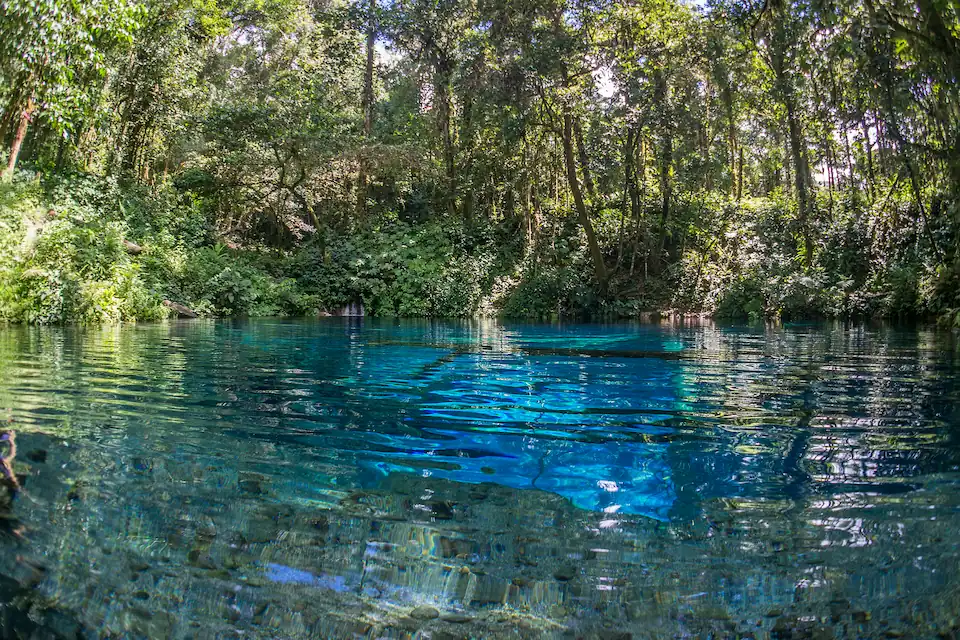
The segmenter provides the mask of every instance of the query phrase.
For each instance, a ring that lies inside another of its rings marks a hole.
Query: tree
[[[0,71],[7,87],[3,116],[0,120],[0,137],[12,129],[6,172],[9,176],[14,170],[31,121],[40,115],[53,130],[62,135],[74,131],[77,117],[94,97],[97,84],[106,74],[105,62],[112,51],[131,42],[141,11],[139,6],[130,0],[111,2],[100,0],[79,3],[60,0],[45,0],[41,2],[9,0],[0,16]]]

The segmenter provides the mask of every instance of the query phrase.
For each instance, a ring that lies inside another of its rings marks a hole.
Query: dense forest
[[[367,314],[393,316],[630,317],[646,311],[704,312],[730,318],[925,317],[960,326],[960,4],[952,0],[663,0],[5,0],[0,5],[0,136],[6,169],[0,191],[0,319],[31,322],[95,322],[166,317],[171,301],[208,315],[316,314],[362,303]]]

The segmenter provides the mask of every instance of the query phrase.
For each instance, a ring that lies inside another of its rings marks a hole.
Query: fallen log
[[[124,239],[123,244],[128,254],[133,255],[139,255],[143,252],[143,248],[139,245],[131,241]]]
[[[180,317],[193,318],[197,318],[198,314],[189,308],[182,304],[164,299],[162,304],[176,313]]]

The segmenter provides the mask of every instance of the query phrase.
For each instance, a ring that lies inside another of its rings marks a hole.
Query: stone
[[[715,620],[722,621],[729,620],[730,618],[728,611],[722,606],[708,605],[695,610],[694,614],[698,617],[707,620]]]
[[[566,567],[561,567],[556,570],[553,575],[556,580],[563,582],[570,581],[578,575],[578,571],[576,567],[570,566],[564,566]]]
[[[166,612],[153,613],[140,607],[132,607],[123,611],[120,618],[125,628],[137,635],[152,638],[167,638],[172,637],[174,628],[177,620],[173,614]]]
[[[431,620],[440,617],[440,613],[436,608],[426,605],[422,605],[413,609],[410,613],[410,617],[419,620]]]
[[[217,529],[212,519],[205,515],[200,521],[197,527],[196,532],[198,537],[204,539],[214,539],[217,535]]]
[[[212,570],[218,568],[208,553],[195,548],[189,551],[187,557],[188,561],[193,565],[200,568]]]
[[[142,572],[146,571],[150,569],[150,565],[142,560],[137,559],[130,562],[130,569],[135,572]]]
[[[242,479],[238,481],[238,488],[243,492],[255,495],[259,495],[263,493],[261,484],[258,480],[252,479]]]
[[[474,619],[472,617],[467,615],[461,614],[449,614],[441,617],[442,621],[455,624],[464,624],[472,621]]]

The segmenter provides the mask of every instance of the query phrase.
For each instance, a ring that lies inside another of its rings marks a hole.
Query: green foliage
[[[374,232],[348,237],[332,238],[325,249],[314,246],[293,257],[292,273],[307,274],[300,279],[306,289],[323,301],[326,309],[332,311],[361,301],[369,314],[382,316],[421,317],[468,317],[476,314],[488,283],[493,259],[490,253],[480,250],[468,253],[462,248],[463,238],[458,234],[451,234],[438,225],[429,225],[416,228],[398,223]]]
[[[175,296],[185,301],[198,313],[223,316],[234,315],[264,316],[279,315],[302,315],[318,312],[320,298],[302,291],[295,279],[277,275],[283,269],[285,261],[230,250],[224,245],[218,244],[189,251],[180,265],[170,268],[173,276],[169,285]]]
[[[170,298],[194,307],[198,312],[219,315],[300,315],[317,311],[320,299],[302,292],[295,280],[275,274],[280,269],[270,260],[249,252],[231,252],[222,245],[197,247],[207,234],[191,201],[180,202],[168,191],[150,194],[140,188],[124,189],[109,181],[99,183],[87,177],[75,176],[51,186],[45,193],[35,184],[5,184],[0,192],[0,250],[4,259],[0,272],[0,319],[40,323],[76,322],[92,323],[163,319],[169,313],[162,300]],[[141,255],[130,255],[123,242],[134,236],[144,246]]]
[[[905,0],[821,4],[805,0],[712,0],[694,5],[676,0],[594,3],[548,0],[486,3],[272,0],[9,0],[0,12],[0,137],[22,170],[0,189],[0,317],[30,322],[101,322],[164,317],[166,298],[211,315],[306,314],[362,303],[369,314],[426,317],[496,313],[524,317],[628,315],[666,309],[740,318],[852,316],[940,316],[949,325],[960,320],[960,99],[956,45],[960,21],[945,3]],[[135,255],[126,250],[130,240],[144,249]]]

